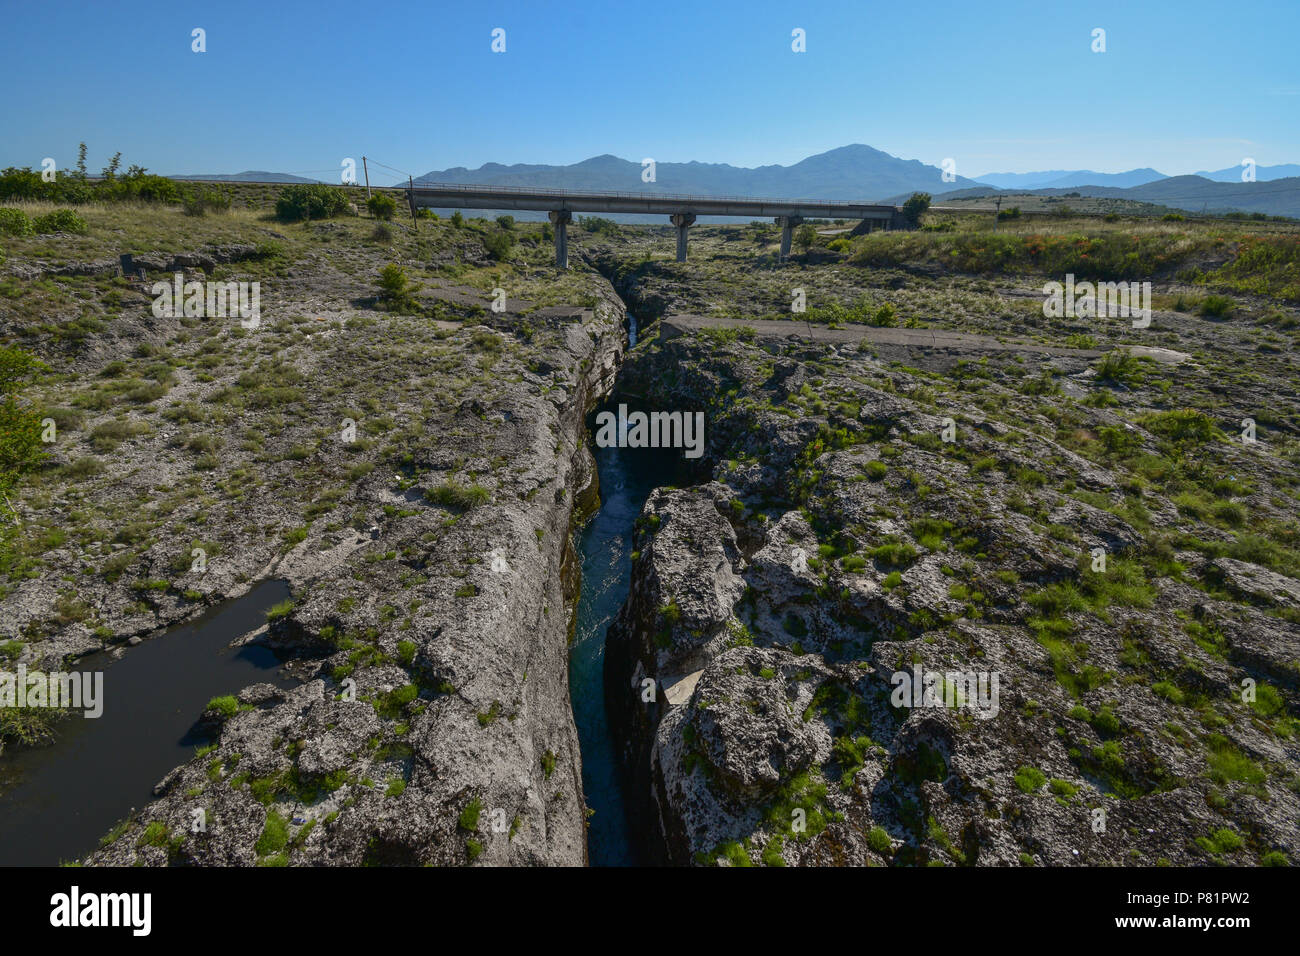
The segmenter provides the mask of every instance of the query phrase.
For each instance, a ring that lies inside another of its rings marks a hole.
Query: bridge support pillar
[[[554,226],[554,237],[556,257],[556,267],[561,270],[566,270],[568,262],[567,251],[567,226],[572,220],[572,213],[567,210],[549,211],[548,218]]]
[[[784,262],[789,256],[792,243],[793,229],[804,222],[803,218],[799,216],[781,216],[776,218],[776,224],[782,228],[779,259]]]
[[[696,215],[692,213],[679,213],[670,215],[670,219],[677,231],[676,261],[681,262],[687,261],[687,229],[696,222]]]

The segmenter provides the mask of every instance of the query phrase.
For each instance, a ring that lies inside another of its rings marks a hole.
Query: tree
[[[390,220],[395,216],[397,207],[395,197],[385,193],[376,193],[367,200],[367,206],[372,215],[377,219],[384,220]]]
[[[413,295],[421,286],[411,283],[404,269],[394,262],[384,267],[380,272],[378,284],[380,290],[379,299],[393,311],[402,312],[414,311],[419,307]]]
[[[496,218],[496,221],[499,227],[504,230],[513,230],[515,225],[515,220],[513,216],[509,215],[501,215]]]
[[[810,224],[803,224],[797,230],[794,237],[794,242],[803,252],[806,256],[817,239],[817,235],[815,227]]]
[[[121,159],[121,153],[119,150],[111,159],[109,165],[102,170],[102,175],[103,179],[110,182],[114,180],[120,167]]]
[[[919,226],[921,218],[930,206],[932,197],[929,193],[915,192],[904,203],[902,209],[903,216],[912,227]]]
[[[278,218],[284,221],[296,221],[304,219],[321,219],[338,215],[348,208],[349,198],[343,190],[322,184],[294,184],[285,188],[276,202],[276,213]]]
[[[504,261],[511,251],[515,242],[513,234],[504,230],[498,230],[487,235],[483,241],[486,249],[492,258],[498,261]]]

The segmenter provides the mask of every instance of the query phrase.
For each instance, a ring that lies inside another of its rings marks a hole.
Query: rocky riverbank
[[[424,223],[420,236],[398,227],[391,244],[367,236],[368,224],[345,221],[276,227],[285,243],[228,268],[204,246],[136,254],[135,263],[186,269],[185,279],[261,280],[262,326],[248,331],[235,319],[153,317],[148,284],[171,276],[83,275],[59,264],[56,248],[8,264],[15,277],[39,266],[46,278],[6,301],[5,330],[44,360],[58,378],[40,396],[60,428],[44,477],[16,503],[25,524],[18,554],[26,573],[10,574],[1,601],[11,660],[49,667],[102,647],[120,647],[273,575],[290,581],[294,598],[248,639],[274,648],[300,685],[233,688],[201,716],[214,741],[157,784],[156,799],[110,833],[89,864],[583,864],[586,849],[580,754],[567,691],[567,644],[574,593],[571,529],[595,481],[583,417],[609,392],[626,344],[622,304],[598,275],[565,276],[553,287],[528,262],[546,247],[525,235],[511,264],[492,264],[476,244],[484,229]],[[425,284],[406,309],[386,311],[373,292],[378,268],[394,259]],[[507,310],[491,313],[492,286],[511,290]],[[254,219],[237,231],[252,236],[271,231]],[[111,667],[106,676],[106,706],[113,706]],[[79,334],[50,334],[76,322]]]
[[[1300,596],[1294,561],[1295,433],[1286,428],[1250,445],[1237,439],[1234,391],[1220,380],[1223,411],[1198,412],[1217,375],[1191,362],[1162,383],[1117,383],[1095,354],[1010,352],[973,361],[960,350],[912,349],[905,364],[877,355],[875,348],[750,334],[730,327],[682,332],[637,346],[624,368],[623,386],[653,408],[706,412],[709,473],[698,484],[652,494],[639,521],[630,595],[607,639],[607,692],[625,744],[630,794],[658,831],[648,839],[667,863],[771,864],[1117,865],[1286,863],[1300,855],[1300,726]],[[1284,387],[1283,358],[1273,388]],[[1286,405],[1280,391],[1264,407]]]

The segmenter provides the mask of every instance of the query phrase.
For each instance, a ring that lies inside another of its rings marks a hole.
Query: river
[[[236,693],[251,683],[268,682],[289,686],[296,682],[277,678],[278,661],[270,650],[261,646],[230,647],[230,642],[265,623],[267,609],[290,595],[283,581],[264,581],[242,597],[212,608],[197,620],[178,625],[136,647],[116,662],[103,652],[80,659],[67,669],[81,673],[103,671],[103,714],[94,720],[77,713],[56,724],[57,739],[48,746],[8,749],[0,761],[0,865],[54,865],[86,856],[115,824],[152,799],[152,788],[173,768],[187,761],[207,740],[193,731],[195,722],[212,696]]]

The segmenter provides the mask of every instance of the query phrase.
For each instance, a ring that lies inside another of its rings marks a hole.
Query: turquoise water
[[[583,567],[574,641],[570,651],[570,692],[582,753],[583,790],[587,806],[596,812],[589,818],[588,839],[589,862],[594,866],[631,866],[641,863],[629,827],[620,768],[607,717],[603,669],[606,631],[629,592],[633,525],[650,493],[658,486],[671,484],[681,452],[635,449],[593,448],[599,477],[600,508],[582,531],[578,545]],[[630,345],[636,344],[636,321],[630,317]]]

